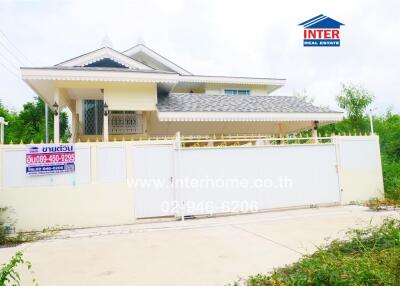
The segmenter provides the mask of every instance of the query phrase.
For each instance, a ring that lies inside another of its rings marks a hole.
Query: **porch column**
[[[314,138],[314,142],[315,144],[319,143],[318,140],[318,130],[319,122],[317,121],[313,121],[312,132],[312,137]]]
[[[59,109],[60,99],[60,92],[59,88],[56,88],[54,92],[54,102],[52,108],[53,106],[54,125],[53,129],[54,139],[54,143],[57,144],[60,142],[60,133],[59,135],[60,127],[59,115],[60,107]]]
[[[107,103],[104,100],[104,106],[103,129],[103,142],[108,142],[109,140],[108,120],[108,118],[109,112]]]
[[[278,123],[279,135],[280,138],[284,138],[285,134],[284,136],[285,133],[284,128],[282,124],[283,123]],[[284,144],[286,143],[285,140],[281,140],[280,143],[280,144]]]
[[[78,126],[78,122],[77,115],[76,113],[72,113],[71,120],[71,132],[72,134],[71,139],[71,143],[75,143],[77,140]]]

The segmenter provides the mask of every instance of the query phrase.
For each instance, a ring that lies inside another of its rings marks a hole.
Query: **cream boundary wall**
[[[337,147],[338,161],[338,166],[339,178],[342,194],[341,200],[343,204],[348,204],[354,202],[366,201],[368,198],[379,197],[383,197],[384,193],[384,189],[379,142],[379,136],[350,136],[348,137],[335,137],[335,142]]]
[[[17,230],[40,230],[46,227],[85,227],[135,223],[135,189],[128,187],[128,181],[134,178],[133,166],[141,163],[133,155],[133,148],[138,145],[151,150],[162,145],[170,146],[177,153],[180,149],[174,149],[174,141],[168,140],[158,141],[115,142],[99,143],[76,143],[76,172],[72,173],[44,176],[34,176],[30,177],[25,175],[25,145],[0,145],[0,207],[9,206],[8,215],[15,220]],[[383,182],[379,146],[379,140],[378,136],[348,137],[338,137],[333,138],[334,142],[338,169],[338,180],[341,191],[341,203],[345,204],[355,201],[363,201],[373,197],[379,197],[383,195]],[[253,146],[236,148],[237,152],[241,152],[245,156],[247,148],[255,148],[262,153],[264,148],[286,148],[290,146],[269,145],[265,146]],[[211,156],[217,152],[224,152],[223,148],[211,148],[202,150],[203,156]],[[312,175],[308,169],[299,168],[299,173],[309,177],[312,182]],[[290,145],[291,152],[301,152],[304,145],[299,149],[294,145]],[[153,162],[154,166],[154,177],[157,178],[157,162]],[[179,156],[174,156],[176,162],[171,160],[171,165],[179,161]],[[275,162],[265,162],[265,164],[280,164]]]

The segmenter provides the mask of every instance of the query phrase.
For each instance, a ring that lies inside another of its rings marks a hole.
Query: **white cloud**
[[[347,1],[330,1],[322,0],[300,1],[190,1],[176,0],[172,1],[153,0],[149,1],[40,1],[36,2],[16,1],[3,2],[0,9],[0,27],[15,44],[33,61],[39,66],[51,65],[97,48],[105,34],[109,35],[116,49],[124,50],[135,44],[141,36],[149,46],[190,71],[200,74],[218,74],[252,76],[283,77],[288,79],[288,85],[275,94],[293,94],[294,90],[306,89],[309,95],[315,97],[317,103],[335,107],[334,97],[338,93],[341,82],[353,82],[362,84],[377,96],[375,104],[381,112],[391,105],[399,113],[400,105],[397,78],[400,68],[400,40],[397,34],[400,29],[400,22],[396,12],[400,10],[400,3],[394,0],[382,2],[369,0]],[[296,24],[322,13],[347,24],[342,28],[342,48],[303,48],[302,43],[302,29]],[[31,99],[34,93],[0,67],[1,98],[6,105],[21,108],[22,104]],[[6,53],[0,46],[0,53]]]

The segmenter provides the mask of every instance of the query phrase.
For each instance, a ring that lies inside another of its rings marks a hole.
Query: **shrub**
[[[9,284],[12,283],[11,285],[20,285],[21,279],[20,275],[16,269],[19,265],[25,265],[31,273],[33,276],[33,272],[31,269],[31,263],[28,261],[24,260],[22,252],[17,252],[10,260],[9,262],[1,265],[0,270],[0,286],[4,286]],[[35,278],[31,278],[34,285],[38,285],[38,284]]]
[[[400,201],[400,161],[397,161],[389,159],[383,156],[382,161],[383,175],[384,181],[385,193],[385,197],[396,200]]]
[[[300,261],[288,266],[275,270],[272,274],[268,275],[260,274],[251,276],[246,280],[236,282],[232,285],[261,286],[284,285],[305,285],[309,286],[316,285],[361,285],[400,285],[400,220],[388,219],[381,226],[377,227],[371,226],[365,229],[353,230],[348,233],[348,239],[344,240],[335,240],[325,247],[319,248],[314,254],[305,256]]]

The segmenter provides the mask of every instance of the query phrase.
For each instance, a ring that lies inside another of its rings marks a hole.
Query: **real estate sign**
[[[42,144],[38,145],[29,145],[26,152],[26,175],[40,175],[60,173],[71,172],[75,172],[75,150],[73,144]]]

